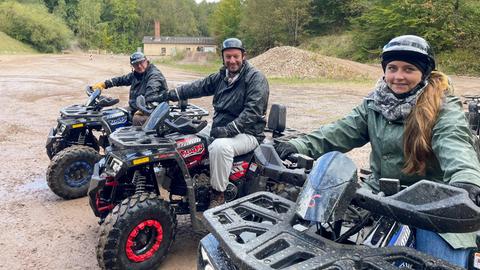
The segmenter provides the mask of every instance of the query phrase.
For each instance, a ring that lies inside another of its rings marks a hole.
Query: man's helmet
[[[142,61],[146,60],[146,59],[145,55],[141,52],[137,52],[133,53],[130,57],[130,64],[133,65]]]
[[[387,63],[394,60],[399,60],[410,59],[406,62],[414,62],[416,65],[421,67],[424,76],[428,76],[431,72],[431,71],[435,69],[436,65],[434,56],[433,51],[429,43],[424,39],[418,36],[412,35],[402,35],[394,38],[387,43],[383,48],[381,58],[382,56],[382,66],[384,70]]]
[[[236,38],[227,38],[229,39],[225,39],[222,44],[222,52],[227,49],[238,49],[242,51],[243,54],[245,51],[242,41]]]

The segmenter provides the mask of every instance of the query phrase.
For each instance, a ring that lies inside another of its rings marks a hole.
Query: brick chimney
[[[155,25],[155,29],[154,27],[155,35],[155,39],[160,39],[160,22],[157,20],[154,21]]]

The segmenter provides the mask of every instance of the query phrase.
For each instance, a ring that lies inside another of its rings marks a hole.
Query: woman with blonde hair
[[[405,35],[394,38],[384,46],[382,54],[382,67],[385,75],[378,82],[374,90],[347,116],[333,123],[325,125],[310,134],[280,144],[275,147],[282,159],[297,152],[316,158],[330,151],[346,152],[370,142],[372,150],[370,157],[371,175],[363,184],[378,192],[380,178],[399,178],[402,185],[410,185],[422,179],[447,183],[467,190],[472,200],[478,205],[480,201],[480,165],[474,146],[474,139],[466,121],[461,102],[452,92],[448,77],[444,74],[435,70],[435,59],[429,43],[419,36]],[[416,229],[417,250],[446,260],[461,266],[466,267],[471,249],[476,247],[475,234],[438,234],[424,230]]]

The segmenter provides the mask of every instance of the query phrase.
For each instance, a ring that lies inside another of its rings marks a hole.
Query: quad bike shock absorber
[[[142,175],[142,173],[138,170],[136,171],[135,172],[133,178],[133,182],[135,186],[135,194],[138,194],[146,192],[146,185],[147,185],[146,181],[146,177]]]

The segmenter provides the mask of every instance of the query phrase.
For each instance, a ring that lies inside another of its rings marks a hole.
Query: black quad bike
[[[479,136],[480,134],[480,96],[478,95],[467,95],[463,96],[465,99],[464,103],[467,104],[468,110],[465,114],[469,124],[470,128],[475,135]]]
[[[57,127],[51,129],[47,141],[46,146],[47,154],[51,160],[51,162],[47,170],[46,179],[49,187],[55,194],[65,199],[72,199],[85,196],[87,192],[94,165],[102,157],[99,153],[100,149],[105,149],[108,145],[108,135],[118,128],[131,125],[131,118],[129,113],[126,109],[120,108],[106,108],[118,104],[119,100],[101,95],[101,91],[98,89],[94,91],[91,87],[87,87],[86,91],[88,98],[85,104],[72,105],[61,109],[60,116],[57,120]],[[98,138],[94,132],[99,133]]]
[[[304,269],[308,270],[319,269],[341,270],[360,269],[384,270],[401,268],[434,270],[463,269],[440,259],[427,255],[412,248],[414,241],[414,227],[441,233],[449,232],[460,233],[477,231],[480,227],[480,208],[473,203],[464,189],[424,180],[402,190],[397,179],[380,179],[380,192],[376,195],[370,190],[359,185],[355,166],[351,160],[339,152],[332,152],[323,156],[316,162],[307,179],[296,203],[271,193],[258,192],[204,212],[206,228],[211,232],[200,241],[197,265],[199,270],[268,269]],[[472,250],[469,269],[476,269],[480,254]]]
[[[112,133],[109,138],[111,146],[107,150],[104,158],[96,165],[88,194],[92,209],[101,222],[100,237],[97,247],[97,257],[100,267],[104,269],[156,269],[167,254],[173,242],[176,233],[177,215],[189,215],[194,230],[202,233],[203,227],[197,214],[207,209],[210,203],[211,191],[209,176],[208,146],[212,138],[196,134],[207,125],[206,121],[196,119],[190,115],[175,116],[166,103],[162,103],[155,110],[142,128],[135,127],[125,128]],[[230,201],[250,193],[262,190],[267,190],[291,198],[295,198],[306,178],[305,171],[295,164],[290,168],[283,166],[271,143],[261,145],[250,153],[235,158],[227,189],[225,193],[226,200]],[[273,105],[270,114],[269,125],[274,141],[289,136],[294,136],[294,132],[282,133],[285,129],[285,106]],[[304,156],[303,162],[296,163],[308,168],[314,161]]]

